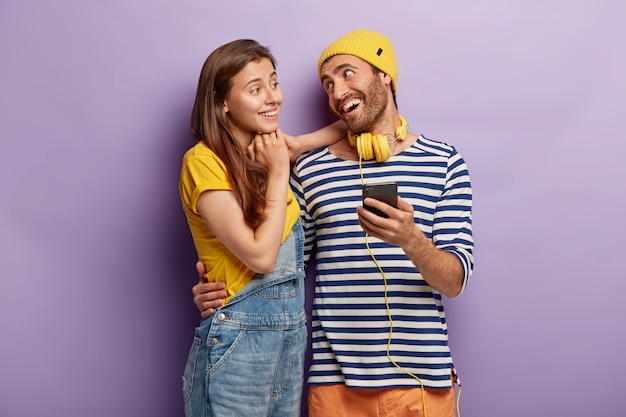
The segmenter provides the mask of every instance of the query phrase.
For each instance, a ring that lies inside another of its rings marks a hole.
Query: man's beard
[[[388,97],[383,85],[379,82],[369,82],[364,91],[358,93],[362,98],[357,110],[360,110],[359,117],[350,117],[350,113],[344,113],[341,118],[346,122],[349,130],[355,134],[366,132],[372,132],[376,126],[380,124],[386,109],[388,102]]]

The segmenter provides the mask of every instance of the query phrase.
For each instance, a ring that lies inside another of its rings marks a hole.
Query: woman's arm
[[[291,161],[294,162],[302,153],[330,145],[346,137],[347,127],[343,121],[339,120],[338,121],[312,132],[297,136],[293,136],[285,135],[285,139],[288,147]]]
[[[290,165],[289,157],[285,141],[280,131],[272,133],[256,135],[254,140],[256,160],[268,168],[268,180],[266,192],[266,206],[264,210],[264,221],[255,229],[251,228],[245,221],[243,211],[234,193],[229,190],[217,190],[205,191],[198,197],[197,206],[202,218],[220,241],[242,262],[253,271],[259,273],[269,273],[273,271],[280,246],[285,225]]]

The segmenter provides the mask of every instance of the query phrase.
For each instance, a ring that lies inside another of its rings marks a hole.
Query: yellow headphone
[[[368,132],[361,133],[356,135],[349,131],[348,134],[348,139],[351,146],[356,146],[359,157],[365,160],[370,160],[375,158],[377,162],[383,162],[391,156],[391,152],[389,146],[386,135],[382,134],[373,135]],[[395,135],[395,139],[403,140],[407,137],[408,127],[406,121],[403,116],[399,115],[401,124],[396,130]]]

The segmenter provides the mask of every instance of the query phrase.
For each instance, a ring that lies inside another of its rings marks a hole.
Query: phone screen
[[[387,182],[389,183],[369,184],[363,185],[363,200],[367,197],[373,198],[383,202],[395,208],[397,205],[397,184],[394,182]],[[366,209],[382,217],[388,217],[387,215],[379,210],[367,205],[363,204]]]

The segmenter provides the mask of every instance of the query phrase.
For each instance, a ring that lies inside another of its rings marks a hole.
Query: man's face
[[[325,61],[321,68],[320,79],[323,87],[327,93],[331,110],[346,123],[351,131],[356,134],[371,131],[382,116],[389,102],[388,88],[385,83],[385,79],[391,79],[381,72],[376,73],[370,64],[352,55],[336,55]]]

